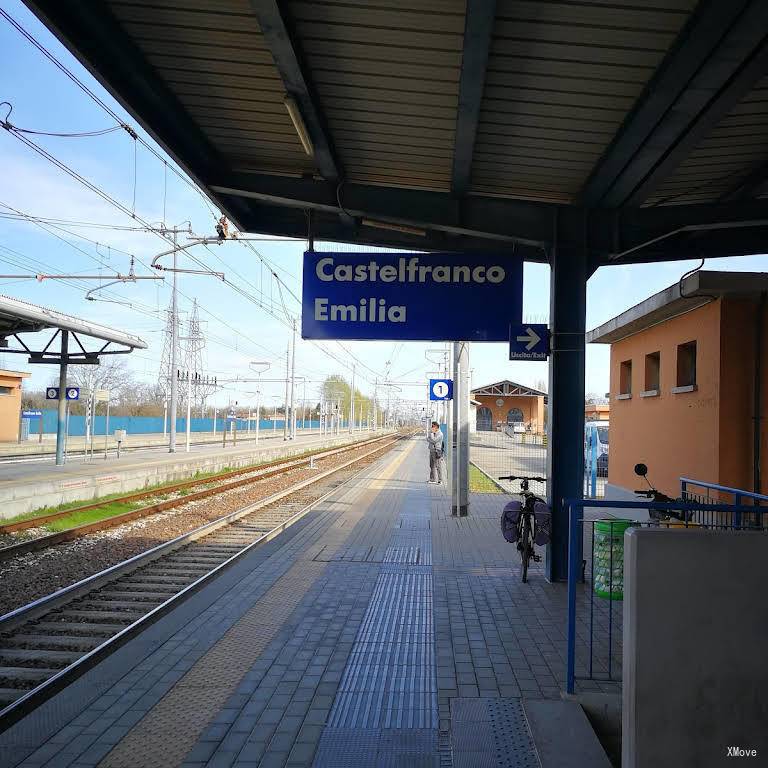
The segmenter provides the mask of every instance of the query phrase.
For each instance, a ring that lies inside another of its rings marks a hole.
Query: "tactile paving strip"
[[[436,728],[436,688],[432,618],[432,575],[423,573],[381,573],[351,652],[329,720],[329,727],[358,728],[393,727]]]
[[[331,768],[439,768],[439,759],[437,752],[437,738],[434,730],[363,729],[349,730],[345,728],[324,732],[323,738],[316,754],[314,766]]]
[[[541,768],[521,699],[506,698],[491,702],[488,706],[491,719],[491,727],[496,748],[497,768]]]
[[[377,582],[352,649],[314,761],[316,768],[354,766],[358,768],[437,768],[440,764],[437,735],[437,694],[433,618],[432,550],[428,513],[426,509],[423,514],[401,515],[386,549]]]
[[[541,768],[521,699],[517,698],[486,698],[454,698],[451,703],[451,741],[454,768]]]
[[[420,550],[419,546],[407,546],[403,547],[389,546],[386,550],[384,560],[385,563],[419,564]]]

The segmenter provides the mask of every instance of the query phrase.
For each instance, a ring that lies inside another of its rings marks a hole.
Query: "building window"
[[[695,340],[684,344],[678,345],[677,352],[677,385],[675,390],[682,391],[689,391],[696,387],[696,359],[697,345]]]
[[[0,396],[5,395],[11,395],[13,391],[13,387],[4,386],[0,386]]]
[[[655,352],[645,355],[645,367],[644,396],[650,396],[657,395],[660,389],[660,352]]]
[[[476,416],[476,431],[493,431],[493,417],[491,409],[486,406],[482,406],[477,409]]]
[[[627,398],[631,396],[632,390],[632,360],[629,360],[621,362],[620,367],[619,394],[619,398]]]
[[[518,408],[513,408],[508,410],[507,417],[507,423],[509,424],[523,422],[524,420],[522,410]]]

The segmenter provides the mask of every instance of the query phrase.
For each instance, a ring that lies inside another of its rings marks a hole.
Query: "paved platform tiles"
[[[529,585],[521,585],[512,549],[498,534],[499,494],[473,495],[470,518],[451,518],[444,487],[426,485],[426,452],[421,441],[410,441],[366,469],[360,477],[281,536],[257,550],[0,737],[0,764],[11,766],[142,766],[203,766],[410,767],[464,765],[457,707],[470,699],[496,702],[497,717],[513,717],[520,699],[559,700],[565,667],[565,588],[545,583],[540,567],[532,568]],[[531,751],[530,731],[522,715],[520,760]],[[497,730],[506,758],[511,748],[504,728]],[[517,765],[513,761],[491,763],[491,748],[483,753],[486,765]]]

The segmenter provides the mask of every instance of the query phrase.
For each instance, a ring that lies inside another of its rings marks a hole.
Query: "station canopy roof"
[[[768,295],[768,274],[764,273],[698,270],[684,277],[680,281],[657,293],[589,332],[585,342],[610,344],[654,327],[666,321],[689,312],[720,298],[745,298],[754,301],[762,294]]]
[[[131,349],[147,349],[147,344],[139,337],[50,309],[5,296],[0,296],[0,339],[25,333],[38,332],[49,329],[64,330],[90,337],[104,342],[120,344]]]
[[[303,238],[310,230],[316,239],[430,250],[514,251],[530,260],[547,261],[554,241],[562,251],[587,248],[595,265],[764,252],[768,226],[768,6],[765,0],[362,0],[109,0],[96,3],[27,0],[29,6],[222,208],[240,229]]]

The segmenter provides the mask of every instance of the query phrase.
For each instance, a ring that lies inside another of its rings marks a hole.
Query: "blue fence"
[[[117,429],[125,429],[128,434],[163,434],[163,417],[135,416],[109,416],[109,433]],[[69,415],[68,435],[73,436],[85,436],[85,415]],[[192,418],[191,422],[191,432],[214,432],[214,418]],[[52,434],[56,432],[57,422],[57,411],[47,409],[43,414],[43,433]],[[284,419],[277,419],[276,424],[270,419],[261,418],[260,423],[260,431],[276,429],[283,430]],[[103,435],[105,431],[106,419],[104,415],[97,415],[94,420],[94,434]],[[305,424],[307,429],[319,429],[319,421],[298,420],[299,429]],[[216,417],[216,432],[222,431],[229,423],[225,418]],[[177,431],[182,432],[186,431],[186,418],[177,418]],[[241,432],[248,427],[247,419],[237,419],[237,429]],[[32,419],[30,427],[30,433],[37,433],[37,419]],[[251,431],[256,429],[256,419],[251,419]]]
[[[696,480],[691,478],[680,477],[681,497],[684,501],[709,503],[726,501],[736,505],[741,505],[746,500],[752,501],[753,506],[743,517],[739,513],[734,522],[735,527],[762,527],[764,509],[760,506],[762,502],[768,501],[768,495],[757,493],[709,482]]]
[[[766,520],[752,505],[715,503],[682,500],[669,503],[584,499],[567,499],[565,505],[569,515],[567,649],[566,690],[570,694],[574,694],[576,679],[613,683],[620,682],[623,646],[622,626],[623,604],[624,531],[627,527],[674,526],[693,526],[726,530],[749,528],[759,530],[764,528]],[[685,513],[684,517],[691,517],[691,523],[644,520],[625,520],[615,517],[598,517],[601,508],[632,510],[635,517],[650,510]],[[747,492],[717,487],[721,491],[732,490],[741,498],[752,495]],[[592,519],[583,519],[586,506]],[[696,481],[686,480],[689,485]]]

